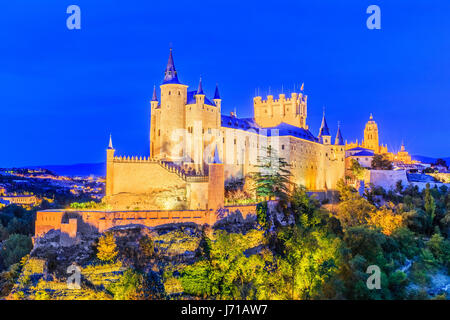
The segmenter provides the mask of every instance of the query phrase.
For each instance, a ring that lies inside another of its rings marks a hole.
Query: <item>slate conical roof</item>
[[[344,145],[344,140],[343,140],[340,128],[340,124],[338,124],[338,129],[336,135],[335,141],[335,145]]]
[[[197,93],[199,95],[201,94],[202,95],[204,94],[202,86],[202,78],[200,77],[198,88]]]
[[[172,49],[170,49],[170,52],[168,62],[166,67],[165,74],[163,82],[163,84],[178,84],[180,83],[177,76],[177,72],[175,68],[172,52]]]
[[[216,146],[214,154],[213,164],[221,164],[222,162],[220,161],[218,149],[216,144]]]
[[[215,94],[214,95],[214,99],[221,99],[220,96],[218,86],[218,84],[216,84]]]
[[[323,116],[321,125],[319,133],[319,137],[324,136],[330,136],[329,128],[328,127],[325,117],[325,113],[323,113]]]
[[[109,146],[108,144],[108,149],[114,149],[113,146],[112,141],[112,137],[110,133]]]
[[[153,94],[151,102],[152,101],[158,101],[156,91],[156,86],[154,86]]]

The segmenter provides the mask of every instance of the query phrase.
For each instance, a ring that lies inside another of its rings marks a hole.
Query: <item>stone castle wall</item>
[[[210,207],[208,204],[208,190],[214,187],[217,193],[223,192],[223,188],[218,185],[210,186],[209,180],[209,176],[187,176],[178,168],[163,162],[152,159],[144,158],[145,159],[114,157],[113,155],[107,159],[107,190],[105,201],[109,206],[115,210],[152,210],[161,209],[165,210],[196,209],[206,209]]]
[[[201,225],[207,224],[212,226],[219,218],[216,210],[171,210],[125,211],[65,210],[52,210],[38,211],[35,223],[35,237],[41,237],[51,230],[59,230],[72,239],[76,237],[77,233],[102,233],[113,227],[130,225],[135,224],[151,227],[167,224],[192,222]],[[228,211],[232,213],[239,210],[245,219],[250,214],[256,214],[256,205],[244,205],[240,206],[228,206],[224,208]]]

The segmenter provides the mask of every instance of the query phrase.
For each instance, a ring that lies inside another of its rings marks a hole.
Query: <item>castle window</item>
[[[178,95],[181,95],[181,93],[182,92],[178,91]]]
[[[236,139],[234,139],[234,143],[236,146]]]
[[[160,136],[160,128],[158,131],[158,136]]]
[[[285,147],[283,143],[282,148],[283,151]]]
[[[171,95],[171,91],[169,91],[168,94]]]

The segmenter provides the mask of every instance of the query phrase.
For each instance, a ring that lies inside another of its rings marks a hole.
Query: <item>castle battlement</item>
[[[123,163],[121,164],[130,163],[138,163],[142,164],[146,163],[151,164],[158,164],[169,172],[177,174],[180,178],[187,182],[208,182],[210,177],[206,174],[193,174],[186,171],[175,163],[169,161],[165,161],[149,157],[127,156],[116,156],[112,159],[114,163]]]
[[[253,98],[255,105],[261,104],[274,103],[284,102],[289,103],[296,102],[300,99],[300,102],[306,102],[306,100],[307,96],[300,92],[301,93],[292,92],[290,97],[286,98],[286,94],[282,94],[284,93],[278,95],[278,99],[274,99],[274,95],[267,95],[266,99],[264,101],[261,96],[257,96]]]
[[[158,162],[158,160],[148,157],[139,157],[131,156],[133,157],[127,156],[115,156],[113,159],[114,162],[127,163],[138,163],[153,163]]]

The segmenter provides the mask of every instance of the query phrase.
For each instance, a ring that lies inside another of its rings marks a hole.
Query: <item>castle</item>
[[[187,209],[191,210],[214,209],[222,207],[224,203],[224,184],[229,180],[247,178],[249,173],[257,171],[258,157],[263,156],[269,145],[291,166],[292,183],[303,185],[310,191],[322,191],[334,189],[338,180],[344,177],[345,167],[345,146],[339,127],[333,142],[324,114],[318,137],[314,136],[309,130],[307,123],[307,97],[303,92],[293,93],[288,97],[283,93],[277,98],[269,94],[264,101],[261,96],[254,97],[254,118],[238,118],[234,112],[229,116],[221,114],[222,101],[217,84],[212,100],[204,93],[201,77],[197,88],[193,90],[179,81],[173,58],[171,49],[160,91],[160,100],[155,86],[151,101],[150,152],[149,157],[116,156],[111,139],[107,152],[106,201],[112,209],[178,210]]]
[[[409,154],[406,150],[403,142],[400,150],[396,154],[388,151],[388,146],[380,144],[379,137],[378,124],[374,121],[372,113],[370,115],[369,121],[366,124],[364,130],[364,138],[360,144],[358,141],[349,143],[345,142],[345,149],[350,156],[355,157],[361,156],[361,159],[365,158],[366,159],[371,157],[367,155],[369,150],[372,154],[377,154],[384,155],[388,159],[393,162],[397,162],[407,164],[413,164],[414,162]]]

